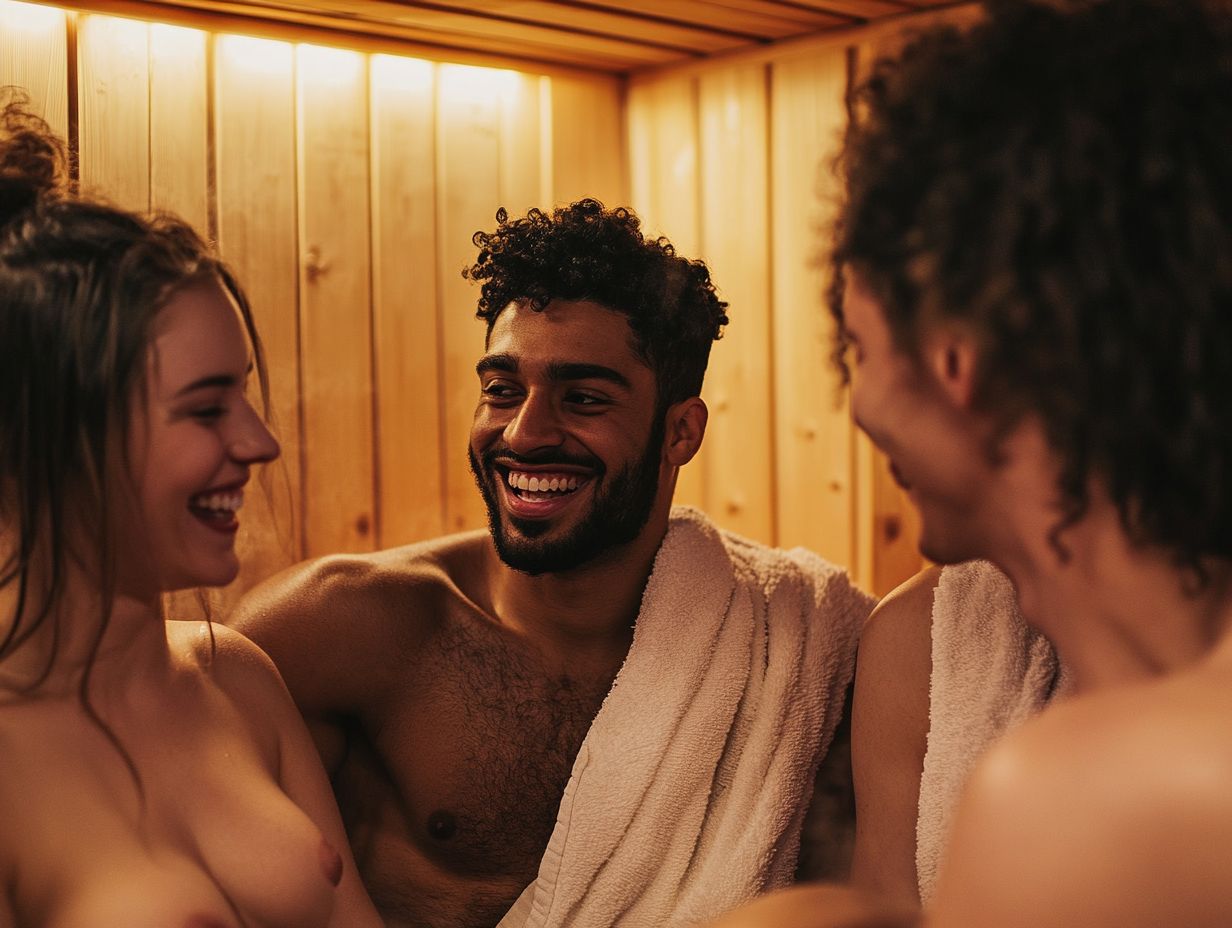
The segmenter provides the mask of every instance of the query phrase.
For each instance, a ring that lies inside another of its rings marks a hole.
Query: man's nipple
[[[440,841],[447,841],[453,838],[457,832],[457,821],[452,813],[442,810],[436,810],[429,816],[427,825],[429,835],[433,838]]]

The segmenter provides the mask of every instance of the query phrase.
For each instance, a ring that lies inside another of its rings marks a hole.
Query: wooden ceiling
[[[623,74],[690,62],[926,10],[958,5],[956,0],[246,0],[162,0],[156,3],[128,3],[122,5],[171,8],[295,27],[310,27],[404,43],[448,57],[450,53],[490,55],[532,63]]]

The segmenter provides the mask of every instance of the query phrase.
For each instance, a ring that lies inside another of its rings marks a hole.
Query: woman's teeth
[[[508,476],[507,481],[510,487],[514,489],[532,492],[567,492],[576,490],[579,485],[579,477],[566,475],[532,475],[511,471]]]
[[[243,498],[241,491],[230,492],[199,494],[190,500],[190,506],[195,509],[204,510],[216,514],[233,514],[241,507]]]

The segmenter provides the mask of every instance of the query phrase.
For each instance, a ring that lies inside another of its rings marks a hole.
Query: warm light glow
[[[197,29],[161,24],[152,24],[150,30],[151,47],[160,54],[170,57],[182,56],[187,57],[199,55],[204,47],[205,33]]]
[[[381,54],[372,56],[371,65],[373,82],[384,88],[411,91],[428,91],[432,86],[434,69],[432,63],[419,59]]]
[[[5,31],[18,31],[41,34],[52,30],[65,28],[65,13],[60,9],[13,0],[0,0],[0,21]]]
[[[297,57],[299,72],[302,80],[318,84],[345,84],[353,82],[360,76],[363,66],[363,57],[360,53],[336,48],[302,44],[297,47]]]
[[[251,73],[276,74],[289,74],[292,62],[292,49],[289,43],[279,41],[236,35],[219,35],[216,44],[216,55],[233,69]]]
[[[463,65],[442,65],[440,70],[441,98],[447,104],[509,103],[516,95],[519,77],[516,71]]]

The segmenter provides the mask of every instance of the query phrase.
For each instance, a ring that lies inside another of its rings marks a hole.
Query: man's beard
[[[625,545],[635,540],[648,522],[658,495],[660,466],[666,416],[656,416],[656,422],[640,457],[613,477],[604,488],[605,467],[599,459],[567,456],[557,452],[525,457],[499,447],[485,451],[480,460],[472,449],[467,449],[470,466],[486,506],[490,530],[498,556],[509,567],[533,576],[575,569],[613,548]],[[512,531],[503,522],[495,462],[516,468],[517,464],[540,466],[553,464],[583,466],[592,470],[593,499],[589,509],[578,523],[562,537],[548,540],[540,537],[554,527],[552,519],[536,520],[507,516]]]

